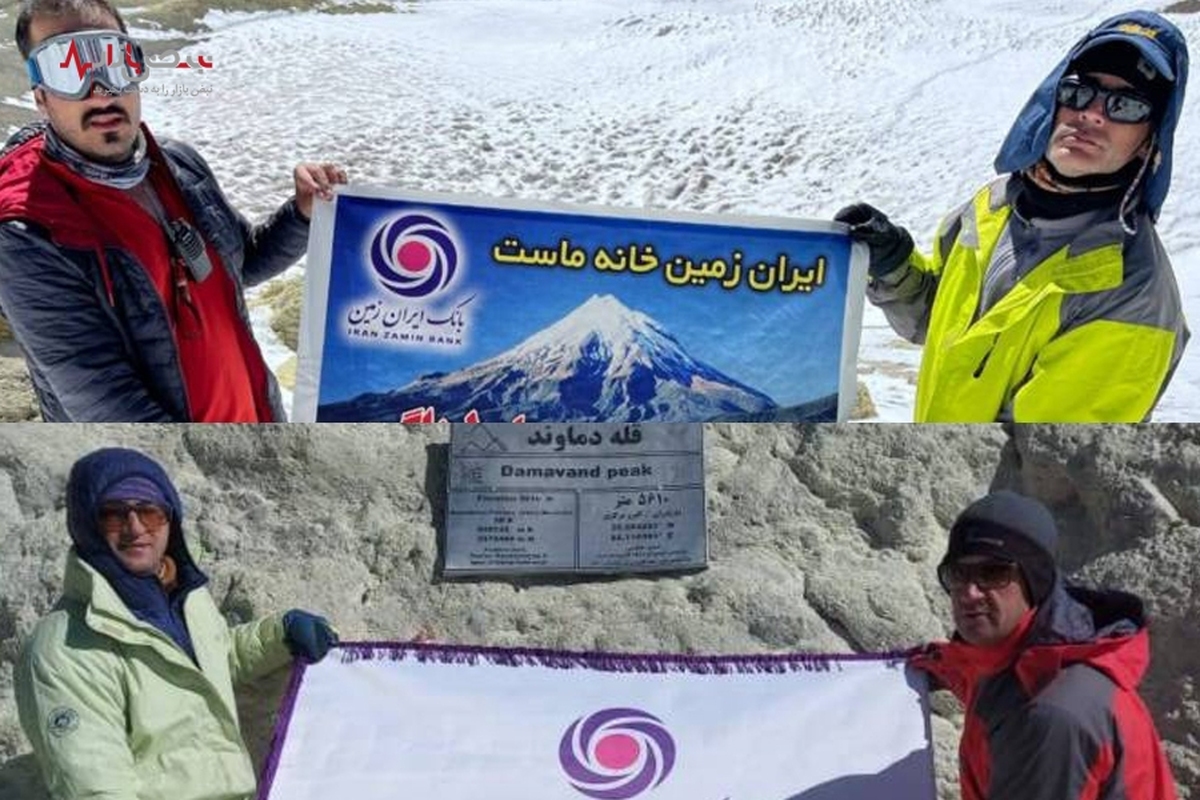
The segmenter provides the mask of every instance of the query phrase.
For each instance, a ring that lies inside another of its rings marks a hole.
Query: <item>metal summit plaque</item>
[[[697,423],[548,423],[526,424],[453,424],[451,428],[447,526],[444,571],[447,576],[478,574],[627,573],[697,569],[707,566],[702,425]]]

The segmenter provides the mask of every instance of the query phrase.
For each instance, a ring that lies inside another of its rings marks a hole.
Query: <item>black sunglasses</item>
[[[1110,120],[1117,123],[1134,124],[1148,121],[1154,112],[1153,104],[1138,92],[1128,89],[1109,89],[1086,77],[1072,75],[1063,78],[1058,85],[1056,95],[1057,103],[1062,106],[1077,111],[1087,108],[1098,97],[1102,98],[1104,114]]]
[[[972,583],[982,591],[1002,589],[1019,578],[1019,568],[1016,563],[1004,561],[989,561],[978,563],[944,563],[939,566],[937,573],[939,581],[945,591],[949,592],[954,589],[961,589]]]

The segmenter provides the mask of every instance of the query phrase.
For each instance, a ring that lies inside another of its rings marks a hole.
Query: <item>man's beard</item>
[[[122,152],[116,155],[108,156],[91,155],[90,157],[102,163],[117,165],[126,163],[132,160],[138,148],[139,141],[137,135]],[[121,144],[121,133],[117,131],[105,131],[102,135],[102,139],[105,145]]]

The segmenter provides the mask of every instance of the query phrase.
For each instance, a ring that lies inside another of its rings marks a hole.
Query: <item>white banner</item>
[[[392,800],[413,798],[447,800],[574,800],[863,800],[885,796],[921,800],[935,797],[926,690],[923,678],[906,670],[902,660],[877,657],[750,656],[744,657],[626,656],[405,644],[401,645],[347,645],[316,665],[298,668],[284,706],[260,794],[264,800]]]

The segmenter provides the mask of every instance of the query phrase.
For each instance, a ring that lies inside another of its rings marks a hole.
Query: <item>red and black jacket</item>
[[[1152,717],[1136,690],[1149,664],[1148,635],[1141,601],[1128,593],[1065,587],[1060,583],[1046,602],[1039,607],[1027,631],[1007,649],[1008,657],[997,659],[995,649],[972,646],[961,639],[935,644],[913,658],[913,666],[926,670],[965,704],[967,712],[959,753],[962,800],[1176,800],[1176,789]]]
[[[48,421],[193,421],[175,333],[175,323],[152,274],[126,245],[129,230],[116,230],[86,211],[88,182],[81,179],[67,186],[41,153],[42,124],[28,126],[12,138],[0,156],[0,307],[24,353],[44,419]],[[227,201],[206,162],[189,145],[171,140],[156,141],[143,129],[200,232],[217,256],[213,263],[233,282],[237,318],[227,322],[242,328],[249,340],[248,363],[265,419],[286,420],[277,385],[253,341],[242,289],[277,275],[305,253],[309,226],[290,200],[263,225],[251,226]],[[144,235],[162,237],[161,231],[147,229]]]

